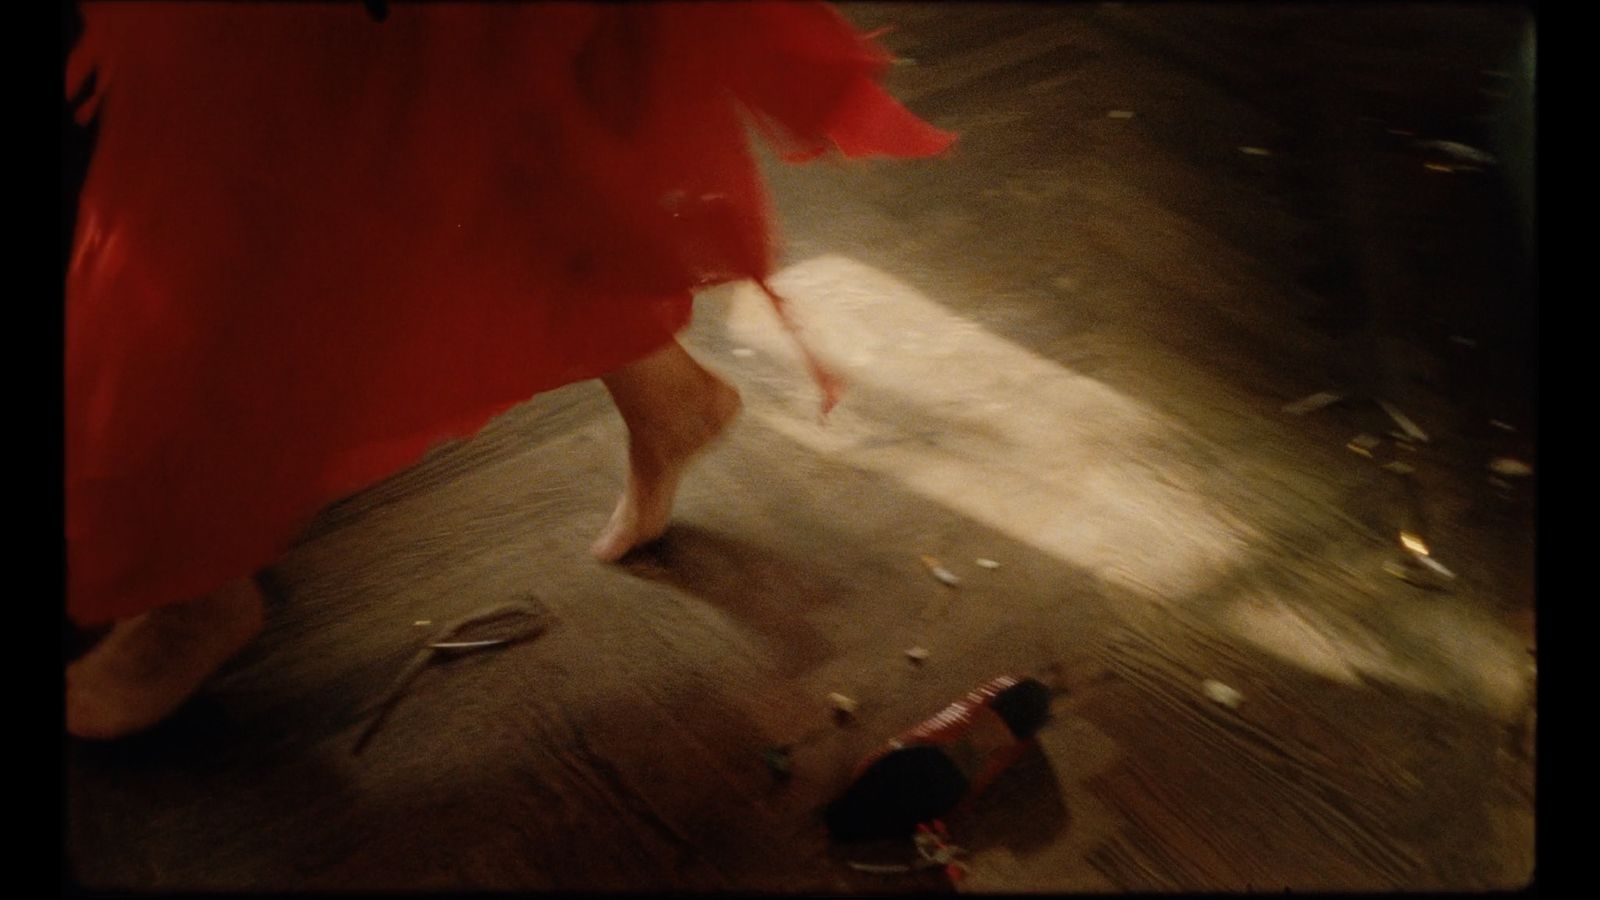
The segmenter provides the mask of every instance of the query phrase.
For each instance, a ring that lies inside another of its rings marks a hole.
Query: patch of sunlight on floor
[[[812,344],[846,376],[851,386],[826,425],[818,422],[817,388],[801,376],[775,396],[749,398],[748,415],[818,453],[895,479],[909,489],[1079,568],[1154,597],[1176,599],[1216,578],[1247,545],[1235,527],[1207,512],[1201,498],[1159,477],[1147,462],[1176,429],[1154,409],[984,329],[881,271],[842,256],[828,254],[787,268],[771,279],[775,289],[789,299]],[[727,336],[740,345],[775,358],[793,373],[802,372],[799,354],[757,288],[738,286],[724,294]]]

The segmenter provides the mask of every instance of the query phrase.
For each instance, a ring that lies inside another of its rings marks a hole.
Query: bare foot
[[[668,526],[679,482],[690,464],[720,436],[738,413],[742,404],[737,390],[694,362],[679,346],[606,378],[606,383],[630,429],[629,470],[625,489],[608,523],[589,550],[600,561],[613,562],[639,546],[659,538]]]
[[[117,623],[101,642],[66,668],[66,723],[68,732],[83,739],[114,739],[145,730],[169,716],[198,690],[202,683],[260,632],[264,623],[264,601],[253,579],[243,579],[197,600],[164,607]]]

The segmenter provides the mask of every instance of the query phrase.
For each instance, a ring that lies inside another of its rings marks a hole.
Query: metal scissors
[[[547,609],[535,600],[527,599],[494,605],[446,624],[438,629],[397,678],[386,694],[372,709],[372,717],[355,744],[352,754],[361,753],[412,682],[440,655],[465,653],[509,645],[539,636],[549,627],[551,617]]]

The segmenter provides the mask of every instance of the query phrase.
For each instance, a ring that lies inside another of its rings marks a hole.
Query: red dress
[[[688,322],[694,288],[768,275],[772,260],[765,195],[744,134],[751,123],[793,161],[821,154],[923,156],[942,152],[953,138],[918,120],[876,86],[887,59],[827,5],[787,3],[395,5],[381,24],[356,4],[84,4],[85,35],[68,64],[69,95],[92,73],[99,138],[83,190],[66,298],[66,481],[69,614],[82,625],[98,624],[206,593],[273,561],[323,505],[409,465],[441,438],[470,435],[498,413],[538,392],[603,374],[662,347]]]

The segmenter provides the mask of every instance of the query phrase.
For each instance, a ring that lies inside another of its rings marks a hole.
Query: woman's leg
[[[208,678],[260,633],[264,623],[264,600],[254,580],[247,577],[196,600],[163,607],[116,623],[104,639],[66,668],[66,724],[68,732],[81,738],[110,739],[126,736],[151,727],[178,709]]]
[[[600,560],[615,561],[637,546],[659,538],[668,525],[679,480],[693,459],[719,436],[741,409],[739,392],[695,361],[676,340],[663,349],[602,378],[629,430],[629,469],[626,486],[611,519],[592,546],[591,553]]]

